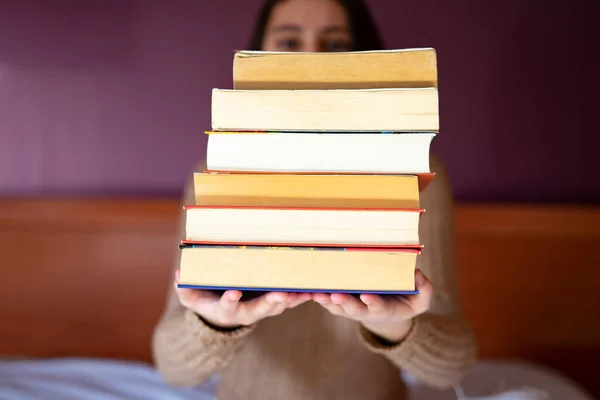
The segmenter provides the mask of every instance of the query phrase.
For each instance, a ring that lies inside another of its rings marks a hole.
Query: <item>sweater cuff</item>
[[[193,310],[185,308],[185,324],[188,330],[196,337],[205,343],[218,342],[236,342],[242,339],[253,331],[256,325],[244,326],[238,328],[221,330],[211,326],[204,322]]]
[[[410,359],[411,355],[415,352],[416,343],[418,340],[419,336],[422,336],[423,324],[419,315],[413,319],[412,327],[404,338],[399,343],[389,343],[387,342],[370,331],[361,324],[359,326],[359,336],[365,346],[370,350],[376,353],[384,354],[387,353],[394,353],[395,356],[405,359]]]
[[[413,319],[414,323],[413,328],[401,342],[393,344],[387,344],[376,336],[361,326],[360,331],[360,336],[365,346],[371,351],[384,355],[402,370],[404,370],[415,378],[432,386],[443,389],[448,388],[457,383],[466,375],[476,360],[476,348],[473,335],[467,322],[460,316],[451,316],[431,314],[421,314]]]
[[[360,337],[367,348],[374,352],[390,356],[402,363],[410,363],[416,359],[419,363],[425,358],[432,360],[443,356],[448,360],[448,351],[455,353],[449,359],[459,362],[454,358],[473,358],[473,338],[469,326],[460,318],[426,313],[413,318],[413,326],[405,338],[398,343],[389,344],[384,341],[369,331],[361,325],[359,331]]]
[[[397,343],[390,343],[376,335],[365,327],[363,324],[359,324],[358,329],[358,333],[362,342],[368,349],[377,353],[383,353],[391,351],[396,351],[402,347],[406,347],[407,341],[410,347],[411,338],[414,336],[415,332],[419,330],[419,321],[418,317],[413,318],[413,319],[411,328],[403,339]]]

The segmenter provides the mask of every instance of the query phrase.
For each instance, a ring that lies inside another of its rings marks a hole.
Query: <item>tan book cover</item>
[[[237,51],[234,56],[233,68],[234,88],[242,90],[279,89],[334,89],[411,88],[438,87],[436,51],[432,48],[414,48],[389,50],[328,53],[244,51]]]

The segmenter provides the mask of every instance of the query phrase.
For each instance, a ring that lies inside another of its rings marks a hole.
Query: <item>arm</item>
[[[168,295],[163,313],[155,329],[152,340],[152,346],[154,362],[159,372],[169,384],[177,386],[191,386],[199,384],[213,374],[222,370],[233,356],[245,337],[253,330],[253,326],[246,326],[234,329],[224,330],[217,330],[204,323],[193,310],[182,305],[175,290],[174,280],[170,280]],[[170,277],[174,277],[175,270],[179,269],[180,252],[176,247],[185,234],[185,214],[181,208],[178,225],[177,242],[173,243],[175,255]],[[182,204],[194,204],[193,178],[186,183]],[[195,171],[202,171],[204,167],[201,163]]]
[[[455,264],[455,255],[453,209],[453,200],[448,177],[441,163],[436,159],[432,159],[432,170],[436,173],[436,177],[422,193],[422,206],[426,211],[422,216],[420,224],[420,234],[424,249],[418,259],[417,266],[431,282],[433,286],[433,297],[428,311],[414,318],[406,336],[400,342],[393,344],[387,343],[361,325],[360,334],[366,346],[371,350],[382,354],[403,370],[417,379],[434,387],[447,388],[457,383],[469,371],[475,360],[476,354],[475,340],[469,325],[460,312]]]

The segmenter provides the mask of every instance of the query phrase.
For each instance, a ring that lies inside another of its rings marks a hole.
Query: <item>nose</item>
[[[319,46],[311,44],[312,45],[306,45],[303,51],[308,52],[320,52],[321,50]]]
[[[320,47],[319,41],[317,37],[310,35],[304,40],[303,47],[302,51],[307,52],[318,52],[322,51]]]

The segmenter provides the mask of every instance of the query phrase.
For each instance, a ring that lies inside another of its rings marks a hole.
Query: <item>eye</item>
[[[349,51],[350,47],[348,42],[344,41],[340,41],[338,40],[336,41],[326,41],[322,47],[323,51],[330,52],[334,52]]]
[[[298,49],[300,46],[300,42],[298,39],[292,38],[288,38],[286,39],[282,39],[277,42],[277,46],[281,49],[290,51]]]

